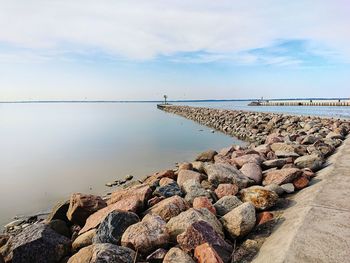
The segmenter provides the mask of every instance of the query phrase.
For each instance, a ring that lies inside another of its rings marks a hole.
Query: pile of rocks
[[[77,193],[72,195],[69,200],[57,205],[46,220],[28,224],[19,231],[6,233],[0,237],[0,262],[65,262],[72,263],[117,262],[163,262],[167,263],[192,262],[238,262],[244,259],[248,251],[256,252],[257,245],[249,236],[276,217],[275,207],[286,195],[307,187],[315,172],[323,167],[327,157],[335,151],[350,130],[350,123],[343,121],[322,119],[314,117],[293,117],[274,114],[234,112],[220,110],[174,106],[166,106],[167,110],[206,123],[218,123],[215,128],[232,132],[247,133],[246,139],[259,138],[258,142],[245,146],[230,146],[219,151],[210,150],[200,154],[193,162],[180,164],[176,169],[155,173],[140,181],[134,181],[130,186],[118,189],[106,197]]]

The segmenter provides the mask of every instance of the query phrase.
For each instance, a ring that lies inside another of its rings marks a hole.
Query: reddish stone
[[[161,179],[160,178],[159,185],[159,186],[163,186],[169,184],[176,181],[174,181],[174,180],[170,178],[165,177]]]
[[[263,211],[265,212],[261,212],[257,214],[257,218],[256,223],[257,226],[261,225],[273,219],[274,217],[272,213],[267,211]]]
[[[163,196],[156,196],[148,200],[148,207],[151,207],[155,205],[161,201],[165,199],[165,197]]]
[[[301,176],[297,178],[293,181],[293,184],[295,188],[295,189],[300,190],[308,186],[309,182],[309,179],[308,178],[304,176]]]
[[[261,166],[255,163],[245,163],[240,170],[244,175],[253,180],[258,184],[260,184],[262,179],[262,171]]]
[[[125,189],[120,189],[112,193],[111,197],[108,201],[108,205],[115,203],[124,199],[131,198],[138,201],[143,205],[147,202],[152,193],[152,190],[149,185],[145,184],[141,184],[136,186]]]
[[[302,176],[303,176],[310,180],[317,175],[314,173],[314,172],[307,168],[305,168],[304,170],[303,168],[303,172]]]
[[[146,178],[143,182],[143,184],[146,184],[152,186],[157,183],[158,183],[160,179],[165,178],[170,178],[175,180],[176,178],[176,176],[173,170],[167,170],[159,172],[158,172]]]
[[[266,174],[266,176],[263,181],[263,185],[275,184],[279,185],[289,183],[291,182],[299,176],[300,176],[302,172],[300,169],[294,168],[288,168],[284,169],[271,171]]]
[[[198,209],[202,208],[206,208],[211,212],[216,215],[216,210],[214,206],[213,206],[211,202],[207,197],[203,196],[199,197],[196,197],[193,202],[193,208]]]
[[[219,184],[215,192],[218,198],[220,199],[225,196],[234,195],[236,195],[238,193],[239,189],[237,185],[233,184]]]
[[[244,164],[249,163],[255,163],[259,165],[261,164],[263,160],[261,156],[257,154],[249,154],[245,155],[238,157],[232,159],[233,163],[237,165],[238,167],[242,167]]]
[[[275,133],[271,133],[273,134],[268,135],[265,141],[265,144],[269,144],[281,142],[285,141],[283,139],[283,137],[281,137],[281,135]]]
[[[205,243],[201,245],[196,247],[194,254],[195,257],[198,261],[198,263],[223,263],[223,261],[217,253],[208,243]]]
[[[178,174],[177,181],[178,184],[181,188],[183,184],[183,183],[188,180],[193,179],[197,181],[199,184],[201,181],[201,174],[197,172],[189,170],[180,170]]]

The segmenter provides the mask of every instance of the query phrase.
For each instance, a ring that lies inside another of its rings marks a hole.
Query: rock
[[[272,151],[276,153],[278,151],[289,152],[293,152],[295,151],[293,145],[291,145],[286,143],[276,142],[278,143],[274,143],[270,145]]]
[[[195,257],[198,261],[198,263],[224,263],[224,262],[220,257],[213,247],[208,244],[209,243],[204,243],[204,244],[197,246],[194,253]],[[230,261],[225,261],[228,262]]]
[[[70,231],[65,221],[58,219],[53,219],[55,220],[51,220],[48,224],[51,228],[59,234],[64,236],[70,238]]]
[[[228,155],[232,154],[233,151],[235,151],[234,146],[228,146],[230,147],[226,147],[220,150],[218,154],[222,155],[223,156],[230,156]]]
[[[309,178],[308,180],[307,177],[303,176],[301,176],[297,178],[293,181],[293,184],[296,190],[300,190],[308,186],[309,182]]]
[[[177,236],[177,241],[181,248],[186,252],[191,252],[198,246],[202,244],[207,243],[216,251],[225,262],[230,262],[231,254],[234,248],[229,244],[218,234],[214,230],[211,225],[204,221],[197,221],[190,225],[185,232]]]
[[[305,136],[303,140],[302,139],[301,144],[312,144],[314,143],[319,139],[313,135],[308,135],[306,136]]]
[[[157,196],[163,196],[166,198],[176,195],[181,196],[183,196],[183,193],[180,188],[178,184],[174,181],[174,182],[167,184],[163,186],[157,187],[153,194]]]
[[[117,210],[135,212],[140,211],[141,207],[143,207],[142,203],[136,195],[135,197],[131,196],[129,197],[112,204],[100,210],[89,216],[84,226],[80,231],[79,234],[81,234],[91,229],[98,227],[98,226],[108,215],[110,213]]]
[[[174,180],[170,178],[165,177],[161,179],[160,178],[159,185],[161,187],[171,183],[175,182]]]
[[[172,239],[176,240],[177,235],[181,234],[182,233],[193,223],[197,221],[203,220],[210,224],[213,228],[219,235],[224,236],[222,226],[220,222],[218,220],[215,215],[212,214],[209,210],[205,209],[196,209],[190,208],[190,209],[186,211],[181,213],[177,216],[170,219],[167,224],[167,228]]]
[[[193,202],[193,208],[196,209],[206,208],[215,215],[216,215],[216,210],[214,206],[213,206],[211,202],[207,197],[203,196],[199,197],[196,197]]]
[[[284,191],[285,192],[289,194],[294,192],[295,190],[295,188],[293,184],[292,183],[289,183],[285,184],[281,185],[281,186]]]
[[[175,247],[172,247],[165,256],[163,262],[164,263],[195,263],[193,259],[186,253],[180,249]]]
[[[266,169],[275,168],[273,167],[281,168],[286,164],[288,159],[286,158],[282,158],[284,159],[276,159],[264,161],[262,164],[262,166]]]
[[[11,238],[6,245],[5,258],[5,262],[22,263],[36,262],[45,263],[55,263],[57,262],[69,253],[71,243],[69,239],[52,230],[47,224],[37,223],[26,228],[17,235]]]
[[[172,196],[174,197],[167,198],[150,208],[145,212],[147,214],[160,216],[163,220],[167,222],[168,221],[172,218],[178,215],[182,212],[188,209],[189,207],[188,203],[182,198],[178,196]]]
[[[55,205],[51,212],[47,218],[46,221],[49,222],[52,220],[58,219],[61,220],[66,221],[64,222],[69,223],[69,221],[67,217],[67,212],[69,207],[70,201],[68,200],[66,201],[62,201]]]
[[[308,168],[312,170],[312,171],[316,171],[322,168],[323,160],[318,156],[314,154],[312,155],[308,155],[302,156],[298,158],[294,161],[294,163],[299,169]]]
[[[0,255],[0,263],[5,263],[3,258],[1,254]]]
[[[201,174],[197,172],[189,170],[180,170],[178,174],[177,183],[180,187],[183,187],[183,185],[187,180],[191,180],[192,179],[198,182],[199,184],[201,181]]]
[[[252,180],[247,177],[240,171],[238,169],[231,165],[223,164],[209,164],[205,166],[205,171],[208,176],[208,181],[212,184],[216,186],[222,183],[230,183],[238,185],[239,188],[244,188],[246,187],[253,182]]]
[[[168,178],[176,180],[176,176],[173,170],[164,170],[166,171],[158,172],[156,173],[150,176],[149,176],[144,180],[142,185],[155,186],[157,186],[159,181],[163,178]]]
[[[193,169],[201,173],[204,173],[204,163],[199,161],[194,161],[196,162],[192,162]]]
[[[263,145],[260,145],[254,148],[254,150],[262,154],[266,154],[265,155],[270,151],[271,151],[271,149],[270,145],[266,144],[261,144]]]
[[[275,154],[278,158],[282,158],[295,157],[299,157],[299,154],[298,154],[294,152],[280,151],[276,151]]]
[[[177,169],[182,170],[192,170],[193,168],[193,167],[192,163],[188,163],[187,162],[179,164],[179,168]]]
[[[126,175],[124,179],[127,181],[129,181],[133,179],[133,176],[131,175]]]
[[[259,165],[255,163],[247,163],[243,165],[240,170],[245,176],[256,182],[254,183],[260,184],[262,179],[262,171],[260,165]]]
[[[158,197],[160,196],[158,196],[156,196],[148,200],[147,205],[148,203],[148,207],[151,207],[155,205],[161,201],[165,199],[165,197],[163,196]]]
[[[86,247],[92,244],[93,242],[93,238],[95,237],[96,233],[96,229],[92,229],[86,232],[81,235],[80,235],[73,241],[72,245],[72,249],[73,251],[77,251],[84,247]]]
[[[263,161],[262,157],[260,155],[256,154],[249,154],[238,157],[232,159],[232,160],[238,167],[242,167],[244,164],[249,163],[254,163],[258,165],[260,165]]]
[[[201,185],[204,189],[209,190],[214,190],[214,188],[209,181],[205,180],[204,179],[201,183]]]
[[[240,193],[241,195],[241,200],[244,202],[249,202],[253,204],[255,208],[260,210],[264,210],[268,209],[272,207],[277,203],[278,199],[278,195],[273,191],[267,190],[266,188],[258,186],[257,187],[253,186],[245,189],[242,189]]]
[[[10,237],[9,235],[4,234],[0,234],[0,248],[6,244]]]
[[[236,195],[238,193],[239,189],[237,185],[231,184],[219,184],[215,192],[218,198],[220,199],[225,196],[234,195]]]
[[[339,133],[333,132],[329,132],[326,137],[328,139],[339,139],[341,140],[345,138]]]
[[[156,263],[162,263],[165,256],[167,254],[167,250],[163,249],[164,248],[160,248],[158,249],[152,253],[146,258],[147,262]]]
[[[93,241],[95,243],[109,243],[119,245],[121,238],[123,234],[129,226],[137,223],[140,221],[138,216],[135,213],[123,211],[112,211],[102,222],[98,228],[95,237]]]
[[[67,213],[67,218],[72,222],[81,226],[83,226],[84,225],[86,220],[90,215],[103,208],[106,207],[106,203],[101,197],[93,195],[85,195],[80,193],[76,193],[71,196],[70,200],[70,204]]]
[[[152,190],[149,185],[145,184],[141,184],[127,189],[121,189],[116,191],[112,193],[111,197],[108,202],[109,205],[120,201],[123,200],[130,198],[133,200],[138,201],[140,202],[142,209],[145,204],[146,204],[152,193]]]
[[[271,221],[274,217],[272,213],[267,211],[264,211],[257,214],[257,216],[256,225],[258,226],[264,224],[269,221]]]
[[[102,263],[106,262],[111,263],[134,263],[135,261],[136,253],[132,250],[128,248],[119,246],[112,244],[104,243],[106,244],[94,244],[87,247],[83,248],[77,253],[71,257],[68,261],[68,263]]]
[[[263,181],[263,185],[275,184],[280,185],[291,182],[303,173],[302,172],[300,169],[294,168],[287,168],[285,169],[277,170],[268,172],[266,175],[265,179]]]
[[[246,235],[252,230],[255,225],[256,219],[255,208],[250,202],[246,202],[235,208],[220,219],[224,227],[233,239],[234,238],[242,237]]]
[[[197,180],[191,179],[192,180],[188,180],[183,184],[183,188],[186,194],[185,196],[185,200],[191,204],[192,204],[195,198],[203,196],[208,198],[211,199],[213,199],[212,198],[209,192],[202,187],[201,184],[199,184]]]
[[[166,223],[160,216],[150,215],[146,215],[139,223],[129,226],[122,236],[121,241],[122,246],[133,248],[143,254],[147,253],[161,247],[165,246],[169,241],[169,235],[166,227]]]
[[[220,164],[225,164],[234,165],[234,164],[231,159],[231,158],[227,156],[223,156],[219,154],[218,154],[216,155],[215,155],[214,159],[214,163],[218,164],[222,163]]]
[[[207,151],[206,151],[198,155],[195,161],[208,162],[212,162],[214,160],[214,156],[218,153],[217,152],[213,150],[209,150]]]
[[[234,252],[232,256],[232,262],[246,262],[245,260],[248,258],[252,258],[255,256],[259,249],[259,246],[257,241],[249,239],[248,239],[241,244]]]
[[[233,196],[225,196],[218,200],[214,205],[215,208],[217,213],[219,216],[223,216],[235,208],[242,204],[242,203],[237,197],[232,195]]]
[[[274,191],[277,195],[281,196],[284,192],[283,188],[280,186],[276,184],[268,184],[270,185],[266,185],[265,188],[266,189],[272,191]]]
[[[273,133],[271,134],[269,134],[266,139],[265,141],[266,142],[264,143],[269,145],[275,143],[281,142],[285,141],[283,140],[283,136],[282,138],[279,134]]]

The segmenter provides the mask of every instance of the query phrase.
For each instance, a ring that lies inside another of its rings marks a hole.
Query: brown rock
[[[73,251],[77,251],[82,248],[91,245],[94,237],[95,237],[96,233],[96,229],[92,229],[88,231],[77,237],[72,244],[72,247]]]
[[[294,146],[286,143],[276,142],[278,143],[274,143],[270,145],[272,151],[276,153],[277,151],[290,152],[294,152],[295,150],[294,151]]]
[[[160,248],[158,249],[149,255],[148,255],[146,259],[148,262],[155,263],[159,263],[163,262],[165,255],[167,254],[167,250],[163,249],[164,248]]]
[[[159,172],[158,172],[152,175],[147,177],[143,182],[143,184],[150,185],[148,186],[153,186],[157,184],[158,183],[160,179],[165,178],[170,178],[175,180],[176,178],[176,176],[173,170],[167,170]]]
[[[278,194],[273,191],[267,190],[266,188],[259,186],[254,186],[244,189],[242,189],[240,193],[241,195],[241,200],[244,202],[249,202],[253,204],[256,209],[263,210],[268,209],[272,207],[277,203],[278,199]]]
[[[195,263],[193,259],[186,253],[182,250],[178,248],[174,247],[172,248],[171,248],[165,256],[163,262],[164,263]]]
[[[261,164],[263,160],[261,156],[257,154],[249,154],[238,157],[232,159],[232,160],[238,167],[242,167],[244,164],[249,163],[254,163],[258,165],[260,165]]]
[[[173,217],[177,216],[178,215],[182,212],[188,209],[189,207],[188,203],[182,198],[178,196],[173,196],[171,197],[163,200],[149,209],[144,213],[152,215],[157,215],[167,222],[168,221]]]
[[[10,237],[11,236],[9,236],[5,234],[0,234],[0,248],[6,244]]]
[[[192,170],[193,168],[193,167],[192,163],[188,163],[187,162],[179,164],[179,168],[177,169],[182,170]]]
[[[180,187],[182,187],[184,182],[188,180],[193,179],[197,181],[199,184],[201,181],[201,174],[197,172],[189,170],[180,170],[178,174],[177,182]]]
[[[282,136],[278,134],[274,133],[270,134],[269,134],[266,139],[265,142],[265,144],[271,144],[281,142],[285,141],[284,140]]]
[[[265,168],[263,169],[268,169],[276,167],[278,168],[282,168],[287,162],[287,158],[282,158],[284,159],[275,159],[264,161],[262,165]]]
[[[207,151],[206,151],[198,155],[195,161],[210,162],[212,162],[214,160],[214,156],[218,153],[217,152],[213,150],[209,150]]]
[[[70,203],[69,199],[65,201],[62,201],[55,205],[50,214],[49,215],[46,220],[48,223],[53,220],[60,219],[58,220],[62,220],[68,223],[69,221],[67,217],[67,213]]]
[[[204,162],[196,161],[194,162],[192,162],[193,169],[201,173],[204,173]]]
[[[146,203],[150,197],[152,193],[152,190],[149,185],[145,184],[141,184],[127,189],[120,189],[112,193],[111,197],[108,202],[109,205],[125,199],[131,198],[131,199],[139,201],[143,207]]]
[[[295,179],[300,175],[301,175],[302,171],[300,169],[294,168],[288,168],[284,169],[271,171],[266,174],[266,176],[263,181],[263,185],[266,185],[274,183],[275,184],[280,185],[292,182]]]
[[[207,243],[220,255],[224,262],[230,262],[231,254],[234,248],[229,244],[219,235],[215,231],[207,222],[203,221],[197,221],[188,227],[186,231],[180,235],[177,236],[177,241],[183,250],[187,252],[191,252],[198,246],[202,244]]]
[[[165,199],[165,197],[163,196],[156,196],[148,200],[147,205],[148,203],[148,207],[151,207],[155,205],[161,201]]]
[[[220,150],[218,154],[222,155],[223,156],[229,156],[231,155],[234,150],[235,152],[234,146],[228,146],[230,147],[226,147]]]
[[[103,208],[106,207],[106,203],[101,197],[93,195],[85,195],[80,193],[76,193],[71,196],[70,200],[70,204],[67,213],[67,218],[72,222],[81,226],[83,226],[84,225],[86,220],[90,215]]]
[[[204,196],[199,196],[201,197],[196,197],[193,202],[193,208],[195,209],[206,208],[215,215],[216,215],[216,210],[214,206],[213,206],[211,202],[208,198]]]
[[[197,247],[196,247],[194,255],[195,255],[195,257],[198,261],[198,263],[223,263],[223,261],[217,253],[208,243],[205,243],[201,245]]]
[[[258,226],[263,224],[273,219],[274,217],[272,213],[267,211],[264,211],[257,214],[257,216],[256,225]]]
[[[166,222],[159,216],[150,215],[146,215],[141,222],[132,225],[127,228],[122,237],[121,242],[122,246],[130,247],[138,251],[143,254],[154,250],[158,248],[166,245],[169,241],[169,236],[168,232],[166,228]]]
[[[169,184],[175,182],[174,180],[170,178],[165,177],[161,179],[160,178],[159,185],[160,186],[164,186]]]
[[[258,184],[260,184],[262,179],[262,171],[261,166],[255,163],[245,163],[240,170],[244,175],[253,180]]]
[[[220,199],[225,196],[236,195],[238,193],[239,189],[237,185],[233,184],[219,184],[215,192],[217,196],[219,200]]]
[[[300,190],[308,186],[309,182],[309,178],[308,180],[307,177],[303,176],[301,176],[297,178],[293,181],[293,184],[296,190]]]

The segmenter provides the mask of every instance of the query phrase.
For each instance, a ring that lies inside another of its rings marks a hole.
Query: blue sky
[[[179,0],[147,1],[77,0],[73,1],[63,0],[0,0],[0,100],[47,99],[82,99],[135,100],[160,99],[165,92],[172,99],[215,99],[268,97],[273,98],[310,97],[348,97],[350,78],[350,2],[345,0],[300,0],[290,1],[264,0],[237,1],[227,0],[195,0],[191,1]]]

